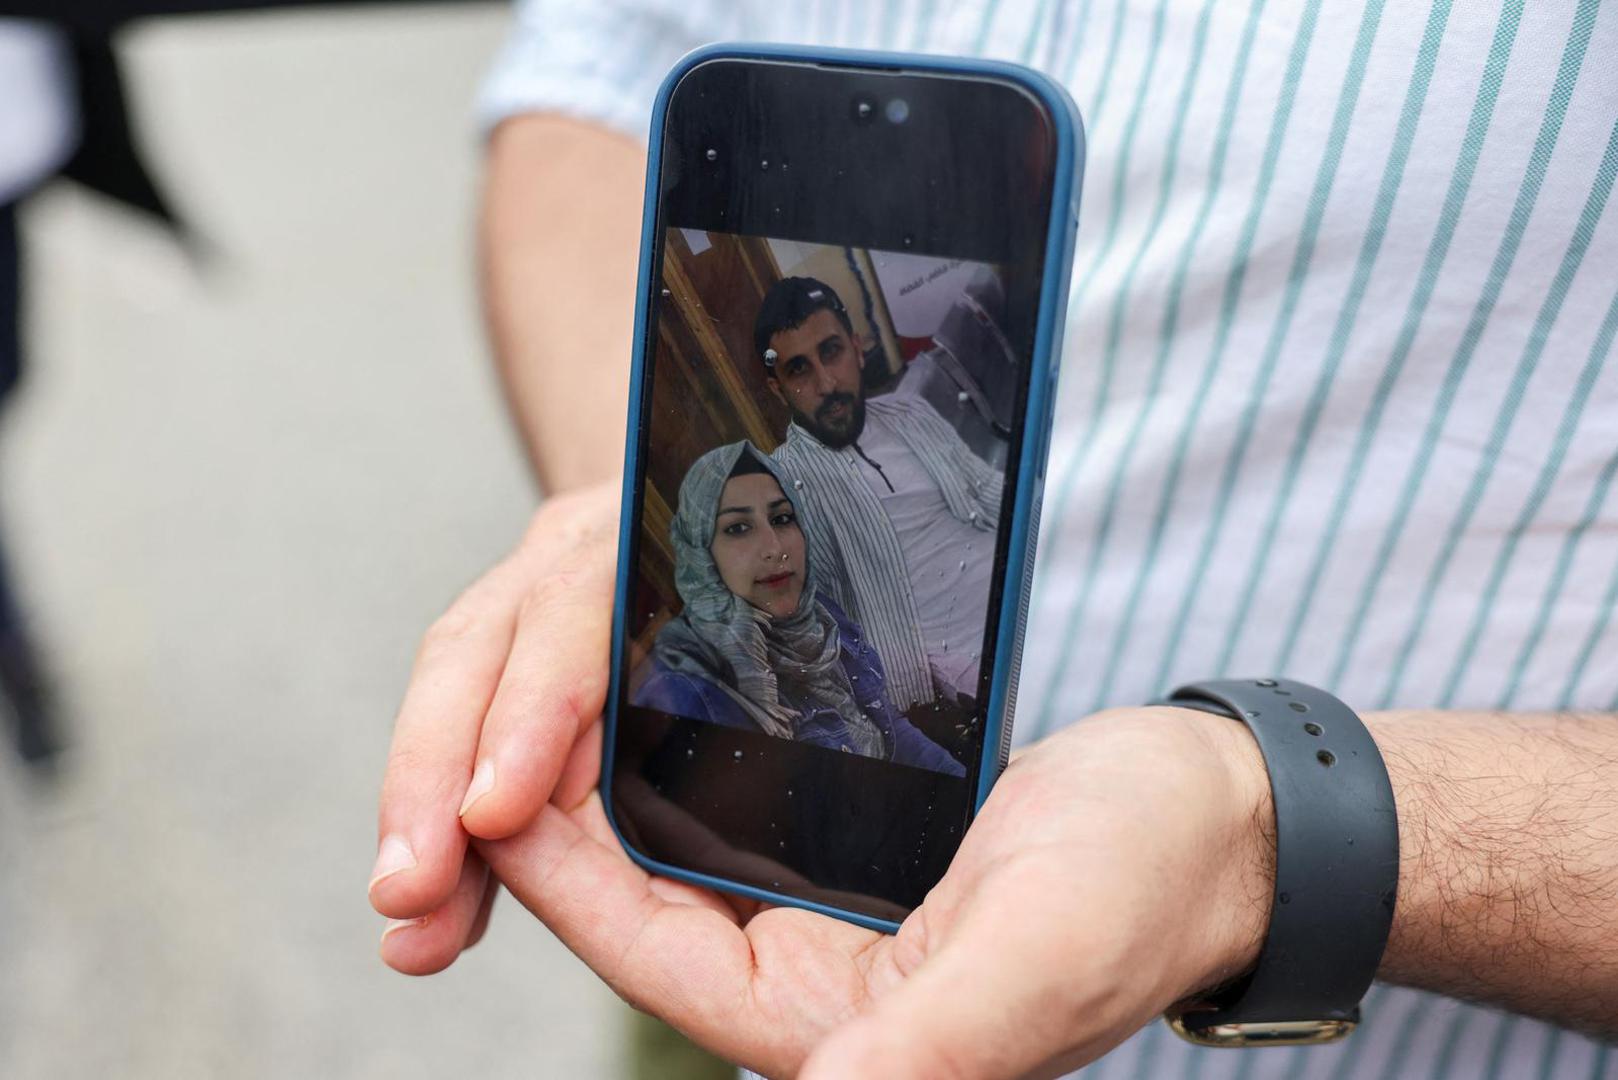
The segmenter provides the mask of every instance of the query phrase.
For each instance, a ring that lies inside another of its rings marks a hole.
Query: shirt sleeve
[[[977,501],[978,511],[982,516],[979,527],[991,531],[998,528],[1004,481],[1003,471],[992,466],[977,456],[954,429],[923,396],[916,395],[907,398],[906,404],[918,424],[929,430],[934,438],[944,446],[953,465],[965,478]]]
[[[506,118],[523,112],[553,112],[596,123],[639,139],[646,139],[652,105],[659,83],[682,55],[706,43],[745,35],[745,5],[722,0],[532,0],[516,0],[514,25],[481,88],[477,105],[478,124],[485,135]]]

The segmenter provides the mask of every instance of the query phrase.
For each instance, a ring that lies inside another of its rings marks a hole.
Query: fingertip
[[[371,906],[380,914],[394,920],[413,920],[427,915],[444,905],[455,892],[466,850],[466,835],[456,827],[452,835],[433,841],[419,839],[407,840],[402,833],[391,833],[383,839],[367,890]]]
[[[460,954],[460,943],[453,938],[453,929],[445,925],[446,921],[430,915],[408,920],[389,920],[378,943],[379,955],[385,964],[402,975],[421,976],[434,974],[448,968]]]
[[[510,801],[498,799],[492,793],[479,801],[477,805],[469,808],[461,820],[464,829],[472,837],[484,840],[498,840],[505,839],[522,830],[533,815],[524,808],[512,805]]]
[[[387,835],[380,841],[368,888],[368,893],[374,892],[380,884],[399,875],[415,870],[419,864],[413,846],[406,837],[395,833]]]
[[[495,840],[508,838],[530,825],[547,801],[555,783],[555,769],[547,768],[544,762],[526,762],[513,755],[491,756],[479,763],[467,792],[460,815],[461,825],[465,832],[478,839]]]
[[[407,917],[391,918],[384,928],[378,948],[382,961],[395,970],[407,975],[429,975],[448,968],[469,944],[486,909],[486,902],[493,889],[486,864],[475,854],[469,854],[462,861],[453,891],[442,904],[430,911]]]
[[[407,920],[420,917],[438,905],[433,902],[432,894],[422,889],[418,883],[401,879],[415,873],[409,872],[375,882],[367,894],[374,911],[392,920]]]
[[[495,762],[491,759],[483,759],[475,769],[458,811],[458,817],[464,819],[470,810],[485,796],[492,792],[495,786]]]

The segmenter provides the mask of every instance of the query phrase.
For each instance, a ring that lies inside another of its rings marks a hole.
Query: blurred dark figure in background
[[[52,760],[61,747],[42,672],[12,593],[8,571],[0,551],[0,708],[9,713],[16,748],[24,761],[39,765]],[[0,406],[10,394],[19,379],[21,364],[21,345],[19,327],[20,274],[15,204],[0,206]]]
[[[69,159],[78,141],[69,39],[51,26],[31,21],[0,19],[0,407],[11,395],[21,378],[23,353],[21,326],[21,253],[17,225],[17,205]],[[36,651],[26,632],[25,621],[15,599],[3,552],[0,548],[0,709],[21,759],[37,768],[53,762],[61,748],[61,739]]]
[[[21,326],[25,260],[17,228],[18,206],[57,175],[70,177],[183,233],[169,204],[147,171],[132,136],[121,77],[111,43],[111,4],[96,11],[65,4],[16,4],[0,1],[0,408],[12,395],[22,379],[26,344]],[[17,752],[31,766],[42,769],[57,759],[64,743],[37,648],[29,638],[0,544],[0,714],[6,714]]]
[[[0,710],[8,712],[17,751],[25,762],[39,766],[54,759],[61,745],[41,670],[13,595],[7,568],[0,550]],[[19,253],[14,203],[0,207],[0,406],[17,384],[21,369]]]
[[[24,370],[25,339],[20,324],[25,261],[17,230],[17,206],[56,176],[64,176],[157,220],[197,253],[201,248],[147,168],[131,123],[114,38],[124,24],[147,17],[309,6],[351,6],[404,0],[161,0],[0,0],[0,412],[18,385]],[[55,761],[64,744],[38,651],[28,638],[0,541],[0,726],[8,727],[21,759],[41,768]]]

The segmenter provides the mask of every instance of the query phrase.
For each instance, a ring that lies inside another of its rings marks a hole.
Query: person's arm
[[[1380,975],[1387,980],[1481,1001],[1611,1037],[1618,1034],[1618,714],[1572,715],[1436,712],[1377,713],[1365,718],[1389,767],[1399,815],[1401,866],[1395,920]]]
[[[525,114],[501,122],[490,138],[479,232],[482,293],[496,363],[525,448],[544,491],[552,493],[610,480],[621,473],[646,154],[643,146],[628,137],[590,123],[553,114]]]

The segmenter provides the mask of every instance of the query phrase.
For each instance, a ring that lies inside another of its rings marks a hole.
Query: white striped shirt
[[[1102,706],[1144,701],[1179,681],[1222,674],[1281,673],[1323,686],[1359,707],[1618,710],[1618,362],[1618,211],[1609,207],[1618,161],[1618,9],[1589,0],[1407,0],[959,0],[626,0],[581,4],[525,0],[510,44],[484,89],[485,120],[526,109],[563,110],[643,137],[656,84],[681,53],[712,39],[787,40],[992,56],[1032,63],[1064,81],[1088,124],[1089,160],[1018,725],[1025,740]],[[1577,1034],[1411,990],[1378,986],[1365,1004],[1363,1029],[1340,1046],[1235,1054],[1191,1048],[1155,1024],[1083,1073],[1106,1080],[1145,1078],[1618,1077],[1618,1053]]]
[[[810,563],[822,574],[821,582],[847,614],[864,628],[882,660],[891,699],[903,709],[939,696],[932,670],[932,649],[924,638],[918,612],[926,591],[941,592],[936,582],[920,583],[879,496],[860,479],[857,454],[850,448],[831,449],[794,423],[772,456],[794,476],[795,497],[808,537]],[[908,394],[894,393],[866,400],[869,416],[903,432],[902,442],[915,454],[943,512],[971,530],[991,538],[997,530],[1003,487],[1002,473],[980,460],[925,400]],[[976,603],[987,604],[987,591]]]

